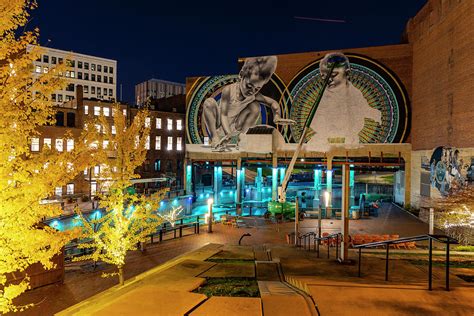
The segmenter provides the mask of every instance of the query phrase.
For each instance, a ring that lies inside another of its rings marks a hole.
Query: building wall
[[[140,83],[135,86],[135,103],[138,105],[142,105],[149,99],[157,99],[166,98],[175,95],[180,95],[185,94],[185,85],[180,83],[173,82],[162,80],[155,79],[151,79],[144,82]]]
[[[76,86],[81,84],[84,88],[84,97],[89,98],[94,98],[102,100],[116,100],[117,64],[117,60],[108,59],[45,47],[42,47],[43,52],[39,60],[34,62],[33,73],[39,73],[47,71],[59,63],[68,61],[69,69],[65,74],[72,87],[57,91],[54,94],[55,104],[59,105],[73,99],[76,94]]]
[[[416,16],[407,23],[406,34],[413,48],[413,60],[412,127],[412,140],[413,150],[421,150],[432,149],[438,146],[469,147],[474,146],[474,139],[472,129],[474,118],[474,61],[473,57],[474,49],[474,1],[444,0],[430,0],[420,11]]]

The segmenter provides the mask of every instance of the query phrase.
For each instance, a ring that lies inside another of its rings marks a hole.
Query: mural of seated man
[[[360,90],[353,86],[348,79],[348,75],[350,71],[350,64],[348,58],[343,54],[339,52],[327,54],[322,60],[320,64],[320,70],[322,78],[328,75],[330,64],[328,63],[337,62],[329,80],[328,86],[324,92],[318,108],[310,126],[315,133],[307,145],[308,149],[326,148],[330,145],[335,145],[339,144],[348,145],[354,145],[359,144],[359,134],[364,127],[364,121],[366,118],[374,120],[376,122],[381,123],[381,112],[375,109],[370,106]]]
[[[294,120],[284,119],[281,116],[281,112],[280,107],[277,101],[260,93],[261,88],[268,82],[275,71],[277,66],[277,56],[266,56],[262,57],[247,58],[239,74],[239,80],[224,87],[221,94],[221,98],[218,103],[214,98],[207,98],[203,104],[203,121],[209,134],[212,148],[224,145],[231,141],[232,137],[244,134],[250,128],[256,125],[260,114],[260,104],[263,104],[271,108],[273,112],[273,122],[280,125],[293,124]]]

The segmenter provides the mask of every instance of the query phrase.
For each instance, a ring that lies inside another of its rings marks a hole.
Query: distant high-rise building
[[[34,62],[33,72],[38,74],[46,72],[57,64],[66,63],[69,67],[65,74],[70,84],[62,90],[56,91],[52,96],[53,101],[58,105],[70,100],[74,99],[77,85],[83,85],[84,98],[92,98],[111,101],[116,100],[117,61],[115,60],[87,55],[46,47],[42,47],[43,52],[38,60]]]
[[[151,79],[144,82],[135,85],[135,103],[138,105],[143,105],[147,100],[152,99],[159,99],[169,97],[174,95],[178,95],[185,94],[185,84],[179,83],[156,79]]]

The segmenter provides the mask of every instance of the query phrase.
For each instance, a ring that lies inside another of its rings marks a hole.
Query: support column
[[[263,168],[259,167],[257,169],[257,175],[255,179],[256,189],[257,189],[256,198],[257,201],[261,201],[262,199],[262,192],[263,188],[262,177],[262,169]]]
[[[349,208],[354,205],[355,205],[355,170],[350,169],[350,195]],[[353,167],[352,165],[351,167]]]
[[[185,189],[185,194],[188,195],[192,195],[193,193],[193,185],[192,181],[193,177],[192,172],[192,164],[190,161],[186,161],[185,168],[185,177],[184,175],[185,183],[184,185]]]
[[[326,183],[327,201],[325,201],[327,207],[331,208],[332,206],[332,186],[333,170],[327,170],[326,175]]]
[[[283,183],[285,175],[286,170],[287,169],[283,167],[281,168],[280,169],[280,186]]]
[[[341,256],[340,261],[344,262],[348,260],[349,236],[349,214],[350,204],[349,206],[350,198],[350,166],[344,163],[342,173],[342,194],[341,227],[342,238],[341,243]]]
[[[313,200],[313,208],[315,209],[319,207],[320,205],[321,182],[322,176],[322,170],[320,169],[314,169],[314,190],[315,194]]]
[[[241,165],[241,157],[237,159],[236,180],[236,196],[235,194],[236,211],[237,215],[241,215],[242,213],[242,197],[243,181],[242,177],[243,173]]]
[[[214,177],[213,181],[214,193],[214,204],[218,205],[219,203],[220,205],[220,199],[221,195],[220,195],[222,188],[222,166],[215,165],[214,168]]]
[[[277,190],[278,185],[278,181],[277,177],[278,173],[278,159],[277,155],[273,155],[272,158],[272,201],[277,201],[278,199],[278,188]]]
[[[405,170],[404,174],[405,178],[405,189],[404,206],[406,207],[411,205],[411,156],[411,152],[401,156],[404,160],[405,165],[404,163]]]

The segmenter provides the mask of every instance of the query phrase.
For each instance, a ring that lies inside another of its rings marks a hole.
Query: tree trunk
[[[119,266],[121,267],[118,267],[119,275],[119,283],[120,285],[124,285],[124,280],[123,267]]]

